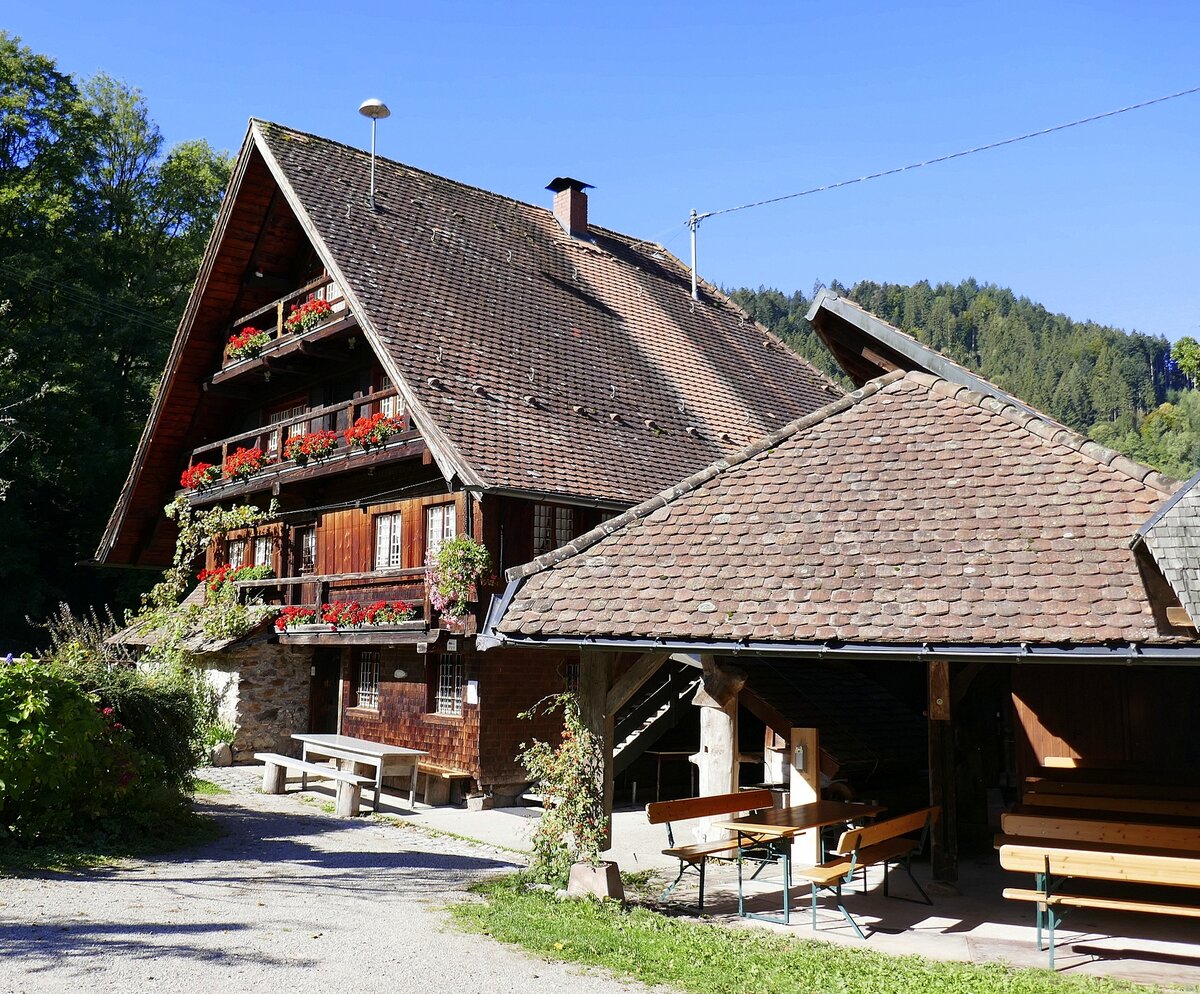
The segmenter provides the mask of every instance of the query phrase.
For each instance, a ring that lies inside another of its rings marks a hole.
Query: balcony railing
[[[257,595],[267,604],[283,606],[291,605],[319,609],[322,604],[355,600],[364,605],[380,600],[408,602],[417,612],[417,618],[428,623],[433,615],[423,568],[392,568],[358,573],[321,575],[310,574],[290,577],[234,581],[239,593]]]
[[[269,351],[278,343],[315,335],[323,327],[327,327],[351,315],[345,297],[337,283],[325,275],[233,321],[227,330],[229,336],[240,332],[247,327],[253,327],[269,335],[272,341],[263,351]],[[313,298],[325,300],[331,305],[332,313],[322,325],[304,332],[290,332],[285,326],[293,304],[301,303]],[[227,344],[222,361],[223,369],[237,362],[254,360],[233,360],[229,358]]]
[[[312,463],[326,471],[352,467],[356,461],[375,454],[350,445],[339,435],[359,418],[381,411],[391,414],[401,422],[401,429],[386,439],[383,448],[408,444],[421,437],[413,428],[407,413],[401,410],[397,390],[393,387],[321,407],[196,447],[189,455],[188,469],[202,462],[223,467],[228,456],[239,448],[258,448],[271,462],[255,478],[268,474],[298,470],[299,464],[282,458],[287,439],[292,436],[330,429],[339,433],[337,446],[327,457]],[[206,491],[226,486],[235,481],[226,478],[208,486]]]

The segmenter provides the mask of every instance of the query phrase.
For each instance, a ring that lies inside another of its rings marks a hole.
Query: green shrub
[[[109,816],[129,790],[136,777],[137,760],[128,735],[112,712],[105,714],[94,697],[85,692],[63,667],[35,662],[28,657],[0,662],[0,841],[32,842],[48,836],[72,831],[80,824]]]

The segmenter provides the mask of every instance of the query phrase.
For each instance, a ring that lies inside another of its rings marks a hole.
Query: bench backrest
[[[1150,798],[1142,798],[1026,792],[1023,797],[1023,803],[1028,806],[1101,811],[1106,812],[1122,812],[1179,817],[1200,818],[1200,801],[1191,801]]]
[[[1023,790],[1025,795],[1040,794],[1152,799],[1157,800],[1200,801],[1200,787],[1189,784],[1162,784],[1146,783],[1130,784],[1115,782],[1069,781],[1036,777],[1026,778]]]
[[[1175,825],[1170,826],[1123,821],[1098,820],[1093,818],[1006,812],[1001,816],[1001,825],[1004,835],[1032,839],[1051,839],[1164,849],[1177,849],[1200,854],[1200,827]]]
[[[898,837],[926,831],[940,815],[940,806],[933,806],[881,821],[865,827],[849,829],[842,834],[834,850],[839,853],[846,854]]]
[[[774,795],[770,789],[756,789],[734,793],[649,803],[646,808],[648,823],[657,824],[757,810],[774,806]]]

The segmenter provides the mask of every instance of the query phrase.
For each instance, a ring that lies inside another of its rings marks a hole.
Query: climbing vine
[[[233,529],[254,527],[276,518],[279,510],[273,499],[266,512],[253,505],[218,506],[198,512],[184,495],[179,495],[163,512],[178,525],[178,537],[171,565],[164,571],[163,578],[142,599],[141,611],[127,622],[153,641],[147,649],[147,657],[169,663],[186,664],[192,656],[185,644],[187,637],[199,632],[207,639],[234,638],[248,630],[262,616],[261,603],[240,603],[233,582],[220,582],[210,587],[203,602],[184,606],[182,602],[194,580],[193,571],[195,562],[207,549],[214,538]]]

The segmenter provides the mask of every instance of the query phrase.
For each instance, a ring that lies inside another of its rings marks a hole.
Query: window
[[[570,507],[545,504],[535,504],[533,528],[534,544],[534,555],[539,555],[567,544],[574,536],[574,509]]]
[[[375,519],[376,534],[375,569],[381,569],[403,566],[402,528],[401,523],[402,516],[400,512],[377,515]]]
[[[315,527],[304,527],[296,530],[295,535],[296,565],[299,573],[304,574],[316,572],[316,538]]]
[[[303,421],[271,431],[267,436],[266,449],[268,455],[278,456],[287,438],[294,434],[303,434],[307,429],[307,425]],[[278,425],[291,419],[302,415],[309,409],[304,401],[297,402],[293,401],[278,409],[268,411],[267,419],[270,426]]]
[[[325,286],[318,288],[313,295],[315,299],[322,299],[329,303],[332,309],[335,313],[344,310],[346,306],[345,300],[340,287],[335,283],[330,283]]]
[[[378,710],[379,700],[380,652],[376,650],[360,650],[358,659],[355,686],[355,707]]]
[[[399,398],[395,395],[379,400],[379,412],[388,417],[394,417],[399,413],[398,404]],[[382,373],[378,390],[382,391],[392,389],[393,385],[388,374]]]
[[[463,701],[463,666],[461,655],[457,653],[440,653],[432,656],[434,687],[434,712],[440,715],[461,716]]]
[[[456,509],[454,504],[446,504],[426,508],[426,550],[427,556],[433,555],[444,541],[454,537],[456,533]]]
[[[254,539],[253,552],[253,565],[264,565],[273,567],[274,563],[274,540],[269,536],[259,536]]]
[[[246,539],[235,539],[229,541],[227,547],[227,564],[234,569],[246,565],[247,543]]]
[[[579,689],[580,669],[580,661],[570,661],[565,663],[564,676],[565,689],[570,692],[577,693]]]

